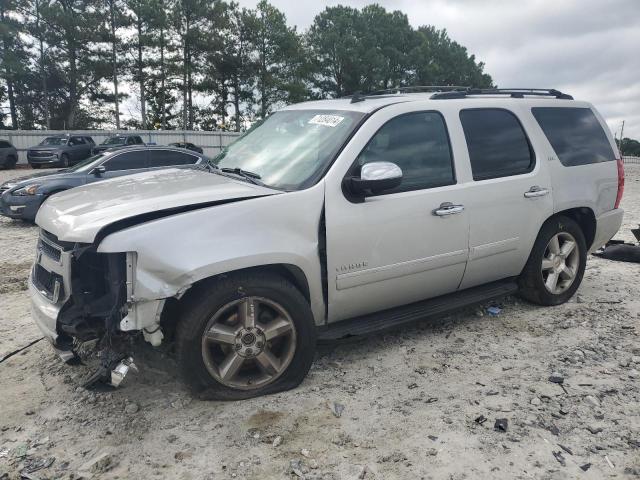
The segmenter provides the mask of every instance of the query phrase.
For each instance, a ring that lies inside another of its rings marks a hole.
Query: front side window
[[[615,155],[610,143],[600,123],[590,108],[536,107],[531,109],[533,114],[563,166],[575,166],[614,160]]]
[[[105,155],[105,153],[99,153],[80,162],[69,168],[68,171],[79,172],[86,172],[91,171],[95,167],[99,165],[101,160]]]
[[[80,137],[71,137],[69,143],[71,145],[81,145],[86,144],[84,138]]]
[[[521,124],[513,113],[503,109],[469,109],[460,111],[460,117],[467,144],[474,181],[522,174],[530,172],[535,164],[535,156]]]
[[[265,185],[284,190],[299,190],[311,186],[320,179],[337,153],[363,117],[363,113],[350,111],[316,110],[285,110],[274,113],[222,151],[212,162],[221,168],[237,168],[257,174]]]
[[[137,151],[129,152],[118,154],[103,163],[107,171],[112,171],[127,170],[147,168],[147,150],[139,150]]]
[[[400,167],[403,173],[402,182],[396,189],[384,191],[385,194],[430,188],[447,185],[455,184],[455,176],[452,155],[444,119],[438,112],[417,112],[402,115],[391,120],[378,130],[358,157],[356,164],[357,168],[368,163],[385,161],[393,163]]]

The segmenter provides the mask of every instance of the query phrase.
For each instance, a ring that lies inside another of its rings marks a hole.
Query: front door
[[[362,202],[355,202],[334,185],[327,185],[326,216],[328,303],[328,322],[336,321],[409,303],[457,290],[462,278],[468,255],[469,216],[463,205],[463,192],[456,182],[455,170],[445,120],[439,112],[429,111],[396,113],[407,107],[384,109],[366,123],[370,129],[373,121],[376,132],[357,156],[348,174],[358,174],[361,166],[366,163],[381,161],[393,162],[403,170],[402,184],[393,190],[366,197]]]

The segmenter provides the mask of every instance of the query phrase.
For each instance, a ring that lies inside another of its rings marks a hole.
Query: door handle
[[[548,194],[549,190],[545,188],[542,188],[538,186],[532,186],[529,190],[524,193],[524,197],[528,198],[532,198],[544,196]]]
[[[464,205],[457,205],[450,202],[444,202],[436,209],[432,211],[433,215],[440,216],[446,216],[460,213],[464,211]]]

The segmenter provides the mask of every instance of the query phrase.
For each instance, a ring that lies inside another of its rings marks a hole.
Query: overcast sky
[[[285,13],[289,23],[304,31],[312,22],[314,17],[326,7],[340,4],[359,7],[375,2],[390,10],[400,10],[408,15],[410,23],[415,27],[426,24],[447,29],[452,39],[462,44],[481,61],[485,63],[485,70],[499,87],[525,87],[556,88],[572,95],[577,99],[591,101],[606,118],[612,131],[619,137],[621,122],[625,120],[624,136],[640,139],[640,0],[381,0],[377,2],[356,0],[333,1],[323,0],[269,0]],[[254,7],[258,0],[238,0],[242,6]]]

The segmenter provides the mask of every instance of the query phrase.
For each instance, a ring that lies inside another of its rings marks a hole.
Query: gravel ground
[[[542,309],[513,297],[503,300],[499,316],[487,316],[484,306],[379,336],[322,345],[308,378],[294,391],[241,402],[225,403],[192,400],[175,377],[171,358],[142,344],[138,360],[140,371],[116,391],[87,392],[77,385],[90,371],[87,366],[63,366],[45,342],[38,342],[0,363],[0,479],[27,478],[141,478],[220,479],[235,478],[380,479],[408,478],[459,479],[482,478],[598,479],[640,477],[640,288],[638,264],[615,263],[591,256],[579,294],[566,305]],[[37,229],[24,223],[0,220],[0,358],[41,337],[29,318],[25,281],[33,255]],[[623,206],[628,212],[619,238],[633,239],[628,229],[640,223],[640,167],[629,165]],[[506,431],[494,430],[495,419],[507,419]],[[549,381],[551,375],[561,376],[563,384]],[[0,171],[0,181],[16,174]]]

